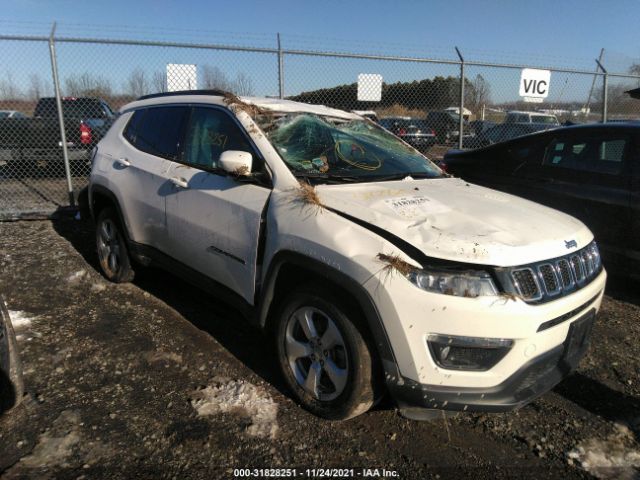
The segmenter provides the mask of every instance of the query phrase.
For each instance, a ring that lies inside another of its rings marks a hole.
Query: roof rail
[[[202,90],[187,90],[170,92],[166,92],[150,94],[142,96],[136,99],[137,101],[155,98],[174,96],[193,95],[201,95],[220,96],[224,96],[230,92],[218,89],[204,89]]]

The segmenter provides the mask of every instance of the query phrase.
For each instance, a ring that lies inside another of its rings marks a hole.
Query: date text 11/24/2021
[[[295,478],[299,477],[315,479],[326,478],[399,478],[397,471],[380,468],[362,468],[358,469],[350,468],[308,468],[304,469],[286,468],[259,468],[255,469],[241,468],[233,471],[234,478]]]

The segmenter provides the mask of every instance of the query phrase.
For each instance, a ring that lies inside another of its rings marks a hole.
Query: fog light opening
[[[504,339],[469,337],[463,337],[440,335],[429,335],[427,342],[432,357],[438,366],[445,369],[479,371],[485,371],[490,369],[498,363],[509,351],[513,345],[513,340]]]

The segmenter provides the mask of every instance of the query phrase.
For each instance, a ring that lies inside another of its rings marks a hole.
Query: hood
[[[561,256],[581,248],[593,240],[593,235],[581,222],[570,216],[552,209],[515,196],[471,184],[457,178],[442,178],[359,184],[319,185],[316,191],[326,206],[381,228],[408,242],[430,257],[461,262],[498,266],[516,266]],[[575,241],[577,247],[568,249],[566,242]]]

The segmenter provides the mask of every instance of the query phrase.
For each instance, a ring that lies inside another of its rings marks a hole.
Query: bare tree
[[[65,94],[72,96],[86,96],[102,98],[110,97],[112,93],[112,88],[110,83],[106,78],[98,76],[94,76],[86,72],[80,75],[73,75],[65,79]]]
[[[253,95],[254,93],[253,83],[251,78],[243,72],[239,72],[232,86],[232,90],[236,95],[247,96]]]
[[[45,95],[45,85],[42,79],[38,73],[34,73],[29,76],[29,81],[28,96],[31,101],[36,101]]]
[[[167,91],[166,73],[160,71],[155,71],[152,76],[151,81],[152,90],[156,93],[162,93]]]
[[[468,107],[471,110],[478,115],[482,110],[483,106],[491,102],[491,89],[489,84],[482,75],[478,74],[470,84],[465,97],[465,103]]]
[[[640,77],[640,68],[640,64],[633,64],[629,69],[629,73]],[[637,81],[637,83],[640,87],[640,78]]]
[[[12,73],[7,71],[4,78],[0,80],[0,98],[4,100],[16,100],[20,95],[19,89],[16,85],[16,83]]]
[[[203,65],[201,84],[204,89],[218,89],[227,91],[232,90],[232,85],[225,73],[217,67],[213,67],[209,65]]]
[[[136,98],[140,97],[149,93],[150,89],[149,83],[146,76],[144,70],[137,68],[132,71],[126,83],[126,89],[127,93]]]

